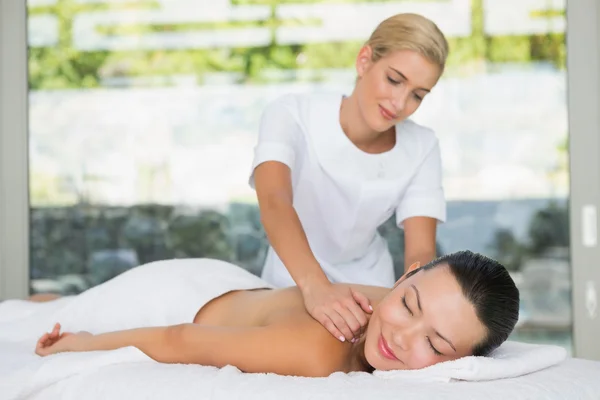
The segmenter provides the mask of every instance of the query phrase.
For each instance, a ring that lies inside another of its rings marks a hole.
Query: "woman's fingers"
[[[38,346],[45,346],[46,342],[48,341],[49,335],[50,334],[46,333],[45,334],[41,336],[37,343]]]
[[[61,334],[60,332],[61,326],[59,323],[56,323],[53,328],[51,332],[44,333],[38,340],[36,344],[36,348],[35,350],[36,354],[43,356],[50,354],[49,348],[52,346],[65,335],[65,333]]]
[[[42,356],[47,355],[47,351],[45,350],[52,344],[49,344],[50,338],[49,333],[45,333],[38,341],[36,344],[35,353]]]
[[[59,323],[56,323],[54,326],[50,336],[54,338],[58,338],[60,334],[60,329],[61,327]]]

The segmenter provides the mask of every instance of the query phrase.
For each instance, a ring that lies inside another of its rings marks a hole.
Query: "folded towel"
[[[567,353],[564,348],[551,345],[539,345],[508,341],[487,357],[480,357],[472,356],[437,364],[418,370],[374,371],[375,376],[386,379],[402,379],[413,382],[420,381],[442,382],[459,381],[484,381],[515,377],[527,374],[547,368],[560,363],[566,359]]]

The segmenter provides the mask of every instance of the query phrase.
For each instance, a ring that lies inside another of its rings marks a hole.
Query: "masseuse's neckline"
[[[378,153],[370,153],[365,151],[361,149],[349,138],[341,125],[340,116],[343,99],[348,96],[342,95],[337,97],[338,101],[336,105],[337,115],[336,121],[337,121],[336,125],[341,135],[344,142],[356,152],[360,154],[365,157],[376,158],[381,157],[385,157],[394,153],[398,149],[399,145],[399,133],[402,122],[395,124],[395,142],[393,147],[388,150]]]

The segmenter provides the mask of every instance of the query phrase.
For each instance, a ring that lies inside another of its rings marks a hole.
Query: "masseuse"
[[[424,265],[435,257],[436,224],[445,219],[445,201],[442,187],[440,150],[434,132],[409,120],[436,84],[443,71],[448,52],[448,43],[435,23],[417,14],[398,14],[380,23],[356,57],[357,80],[353,92],[346,96],[340,93],[308,93],[284,95],[268,105],[262,116],[250,181],[257,193],[261,217],[270,245],[262,277],[273,285],[281,287],[297,285],[301,290],[307,311],[340,340],[356,341],[366,323],[370,309],[367,298],[358,292],[332,285],[332,282],[364,284],[391,287],[395,280],[392,260],[386,241],[376,231],[394,212],[398,227],[405,230],[405,269],[416,263]]]

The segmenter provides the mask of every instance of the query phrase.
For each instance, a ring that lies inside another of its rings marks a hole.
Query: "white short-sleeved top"
[[[250,185],[254,188],[253,172],[256,167],[265,161],[279,161],[291,169],[293,193],[293,204],[307,236],[311,249],[331,282],[341,282],[391,286],[394,282],[393,263],[386,243],[376,230],[395,212],[397,225],[401,227],[404,220],[418,215],[434,218],[441,222],[446,219],[446,208],[442,184],[441,159],[438,141],[433,131],[407,119],[396,126],[396,144],[390,151],[379,154],[369,154],[356,147],[343,132],[339,122],[339,112],[343,96],[339,94],[291,94],[280,97],[268,105],[262,116],[250,177]],[[274,285],[281,287],[294,285],[294,281],[275,252],[270,247],[261,277]]]

